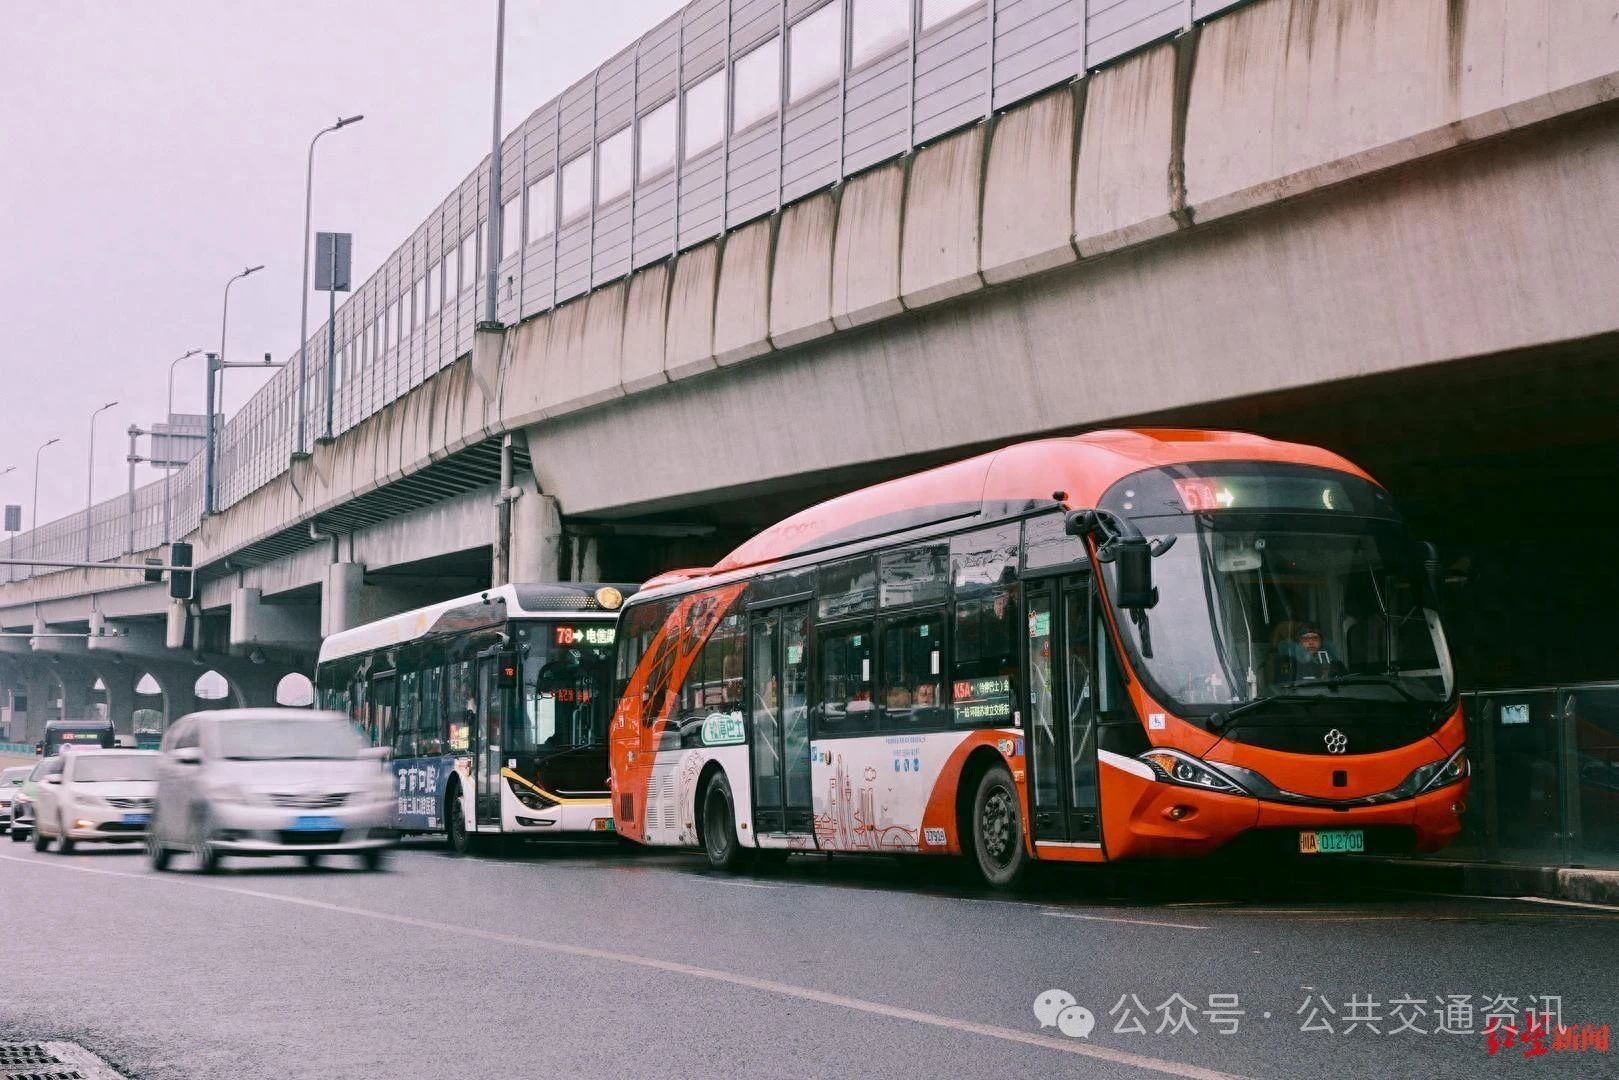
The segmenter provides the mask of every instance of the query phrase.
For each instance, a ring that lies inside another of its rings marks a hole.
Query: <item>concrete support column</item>
[[[523,493],[513,502],[510,568],[510,581],[530,583],[555,582],[562,578],[560,559],[562,528],[559,504],[555,498],[540,494],[532,476],[522,475],[514,483]]]
[[[92,697],[90,687],[95,677],[86,669],[64,665],[57,669],[62,691],[62,707],[61,718],[65,720],[80,720],[90,718]]]
[[[118,733],[133,733],[133,714],[136,707],[135,685],[139,673],[126,664],[120,664],[103,669],[100,677],[106,687],[109,715]]]
[[[52,703],[56,696],[57,681],[54,672],[44,664],[33,665],[26,677],[28,707],[24,716],[24,742],[32,742],[42,739],[47,720],[53,718]]]
[[[351,562],[337,562],[327,566],[322,584],[320,619],[320,632],[322,639],[361,624],[366,620],[362,612],[365,568],[362,564]]]

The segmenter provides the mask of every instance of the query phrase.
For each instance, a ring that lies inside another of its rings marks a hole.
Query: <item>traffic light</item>
[[[176,542],[170,545],[170,562],[173,568],[169,576],[169,594],[172,599],[189,600],[193,597],[194,583],[194,574],[192,570],[193,549],[190,543]]]
[[[148,568],[143,571],[143,581],[147,583],[157,583],[163,580],[162,560],[153,558],[146,558],[144,562]]]

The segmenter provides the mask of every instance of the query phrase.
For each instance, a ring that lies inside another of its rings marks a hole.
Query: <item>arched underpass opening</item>
[[[313,685],[310,679],[300,672],[291,672],[281,678],[276,686],[275,702],[278,706],[289,707],[309,707],[313,705],[314,699]]]

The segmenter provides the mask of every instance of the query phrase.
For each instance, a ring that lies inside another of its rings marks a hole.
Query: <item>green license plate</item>
[[[1304,854],[1361,853],[1365,850],[1363,830],[1313,830],[1300,832],[1299,851]]]
[[[611,832],[616,831],[614,819],[610,818],[597,818],[592,820],[591,825],[592,831],[602,831]]]

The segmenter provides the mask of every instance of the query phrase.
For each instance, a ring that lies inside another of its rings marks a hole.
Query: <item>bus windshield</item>
[[[1120,611],[1119,624],[1132,658],[1161,693],[1191,713],[1218,710],[1266,698],[1329,694],[1337,698],[1437,706],[1449,701],[1455,682],[1438,615],[1427,598],[1420,559],[1403,526],[1396,521],[1335,514],[1234,511],[1135,518],[1143,533],[1176,541],[1153,562],[1158,605],[1140,614]]]
[[[521,659],[520,713],[507,740],[507,749],[514,753],[546,754],[582,747],[604,745],[612,703],[610,699],[614,623],[603,621],[556,622],[548,620],[515,622],[515,635]]]
[[[93,747],[110,748],[114,746],[115,733],[112,723],[89,723],[80,725],[67,725],[48,727],[44,739],[43,753],[47,756],[54,754],[58,749],[66,747]]]

